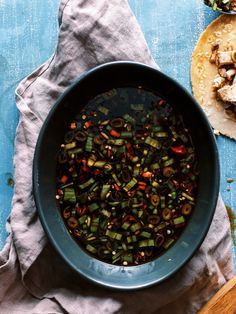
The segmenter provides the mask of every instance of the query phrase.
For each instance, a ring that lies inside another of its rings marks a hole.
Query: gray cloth
[[[60,28],[57,49],[51,59],[21,82],[16,92],[17,96],[17,104],[20,114],[20,118],[16,136],[14,165],[15,169],[15,187],[11,214],[7,224],[9,235],[5,246],[0,255],[0,314],[17,313],[55,313],[86,314],[97,313],[195,313],[233,274],[232,251],[230,229],[227,215],[223,202],[219,199],[216,212],[208,234],[203,244],[189,263],[170,279],[159,285],[141,291],[129,292],[108,291],[104,289],[93,285],[82,279],[71,270],[60,258],[48,242],[38,218],[32,194],[32,162],[35,146],[40,129],[45,118],[58,97],[74,79],[87,70],[98,64],[114,60],[133,60],[141,62],[157,67],[151,56],[142,33],[125,0],[62,0],[59,14]]]

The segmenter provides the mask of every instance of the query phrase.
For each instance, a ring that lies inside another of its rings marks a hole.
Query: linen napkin
[[[219,198],[215,215],[206,239],[189,263],[171,278],[159,285],[139,291],[128,292],[110,291],[92,284],[84,280],[67,266],[50,245],[45,235],[38,217],[32,194],[32,165],[34,150],[38,135],[43,122],[59,95],[82,73],[96,65],[115,60],[131,60],[145,63],[156,68],[157,66],[150,53],[142,33],[130,9],[126,0],[62,0],[60,5],[59,18],[60,27],[57,47],[54,55],[44,64],[20,83],[16,91],[18,108],[20,113],[20,119],[16,134],[14,163],[15,169],[15,187],[11,213],[6,227],[9,233],[5,246],[0,254],[0,314],[17,313],[68,313],[73,314],[114,313],[195,313],[233,274],[232,249],[229,223],[226,211],[221,198]]]

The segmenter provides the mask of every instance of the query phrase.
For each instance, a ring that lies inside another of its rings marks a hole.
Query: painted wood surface
[[[1,154],[0,161],[0,248],[4,246],[6,235],[5,226],[10,210],[13,191],[13,157],[15,132],[18,120],[18,114],[15,103],[14,91],[20,80],[26,76],[41,64],[46,61],[53,52],[56,44],[58,28],[58,24],[57,20],[59,0],[24,0],[0,0],[0,150]]]
[[[18,115],[15,103],[14,91],[20,80],[49,58],[53,52],[56,44],[58,29],[57,19],[59,0],[0,0],[0,150],[1,154],[0,165],[0,249],[5,244],[6,235],[5,224],[10,211],[13,188],[13,160],[15,131],[18,119]],[[202,0],[183,0],[179,1],[165,0],[129,0],[130,5],[141,27],[154,58],[164,72],[175,79],[191,92],[190,77],[190,69],[191,55],[199,35],[205,28],[217,15],[204,5]],[[221,166],[221,184],[220,189],[225,203],[236,211],[236,142],[219,135],[217,141]],[[235,182],[227,183],[227,178],[234,178]]]

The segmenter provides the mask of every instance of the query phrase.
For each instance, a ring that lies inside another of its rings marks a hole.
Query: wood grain
[[[236,312],[236,276],[234,276],[229,282],[222,287],[206,305],[200,310],[198,314],[235,314]]]

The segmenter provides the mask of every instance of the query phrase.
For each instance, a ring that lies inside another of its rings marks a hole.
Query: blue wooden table
[[[13,160],[15,131],[18,120],[18,115],[15,103],[14,92],[20,80],[49,58],[53,52],[56,44],[58,29],[57,19],[59,0],[16,0],[12,1],[0,0],[0,132],[0,150],[1,154],[0,169],[0,250],[3,246],[6,238],[5,223],[10,211],[13,192]],[[208,8],[203,5],[203,0],[183,0],[179,1],[167,0],[129,0],[130,5],[141,27],[154,58],[164,72],[175,79],[191,92],[190,77],[190,69],[191,55],[199,35],[217,15]],[[227,178],[236,178],[236,142],[220,136],[217,140],[220,158],[221,170],[221,182],[220,189],[225,203],[236,211],[236,182],[227,183]]]

